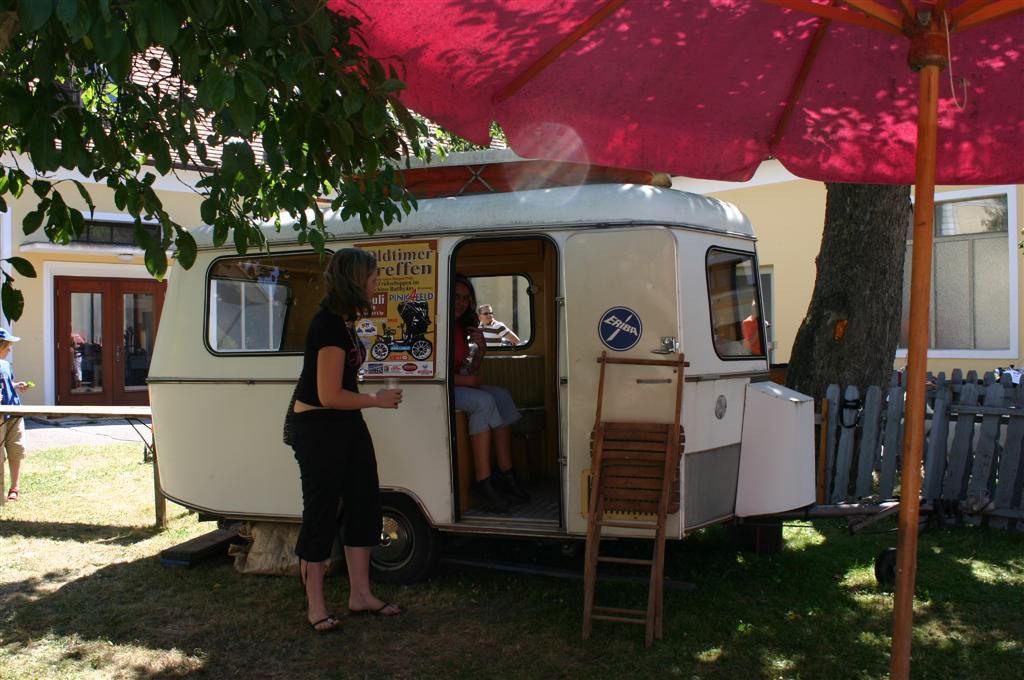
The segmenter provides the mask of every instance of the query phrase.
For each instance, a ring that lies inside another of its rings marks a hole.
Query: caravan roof
[[[727,233],[753,238],[750,222],[738,208],[720,200],[671,189],[635,184],[596,184],[590,185],[548,188],[523,191],[421,199],[413,212],[373,237],[365,234],[358,218],[342,219],[337,211],[327,211],[324,216],[328,232],[333,238],[357,237],[364,238],[435,234],[529,231],[599,225],[664,225]],[[283,215],[279,231],[272,222],[262,224],[262,230],[270,244],[296,243],[295,219]],[[200,248],[212,248],[212,226],[203,226],[192,232]]]

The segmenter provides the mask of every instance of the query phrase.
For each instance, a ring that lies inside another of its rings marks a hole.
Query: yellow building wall
[[[750,219],[757,237],[759,264],[772,270],[774,290],[774,316],[765,315],[772,323],[775,336],[775,363],[785,363],[789,361],[796,334],[807,310],[816,278],[815,259],[819,251],[824,220],[826,192],[824,183],[798,179],[754,186],[741,186],[708,193],[740,208]],[[1017,351],[1003,353],[995,357],[972,358],[968,355],[948,357],[929,357],[928,370],[936,373],[943,371],[948,374],[955,368],[978,371],[979,375],[998,366],[1022,365],[1021,344],[1024,339],[1024,256],[1018,247],[1015,253],[1018,268],[1016,288],[1017,328]],[[1009,226],[1016,244],[1024,228],[1024,187],[1017,185],[1016,190],[1016,223]],[[956,186],[944,186],[936,188],[936,200],[941,201],[944,194],[980,187]],[[894,367],[903,367],[906,362],[905,357],[897,356]]]
[[[37,386],[22,396],[23,403],[33,405],[52,403],[55,386],[55,366],[47,364],[48,346],[53,357],[55,304],[52,285],[47,287],[47,268],[55,269],[62,275],[98,276],[105,278],[133,278],[148,277],[140,250],[128,258],[119,257],[118,251],[99,254],[90,253],[81,245],[68,247],[25,245],[29,242],[47,242],[42,227],[30,237],[24,234],[22,224],[25,215],[36,208],[39,199],[28,189],[19,199],[8,200],[8,213],[2,217],[10,223],[11,252],[3,252],[1,257],[20,256],[31,262],[36,271],[36,278],[22,277],[8,267],[16,280],[14,285],[23,293],[25,302],[23,316],[9,326],[20,339],[11,356],[15,375],[18,380],[32,380]],[[199,208],[202,197],[182,186],[182,191],[160,190],[156,191],[170,215],[187,229],[202,224]],[[123,214],[114,204],[113,192],[104,185],[86,183],[87,188],[96,207],[96,216]],[[66,182],[59,185],[63,197],[69,205],[80,208],[88,220],[88,209],[72,184]],[[134,249],[125,247],[120,252],[126,255]]]

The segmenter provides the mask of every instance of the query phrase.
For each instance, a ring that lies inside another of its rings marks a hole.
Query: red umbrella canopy
[[[869,12],[835,8],[829,2],[732,0],[693,2],[674,0],[545,2],[530,0],[332,0],[333,9],[360,17],[370,53],[396,66],[409,88],[400,95],[407,106],[476,143],[487,144],[490,121],[499,121],[514,149],[524,156],[666,171],[674,174],[739,181],[749,179],[760,162],[774,156],[796,175],[818,180],[877,183],[914,183],[918,79],[907,65],[908,41],[898,26],[906,8],[947,12],[954,29],[949,36],[952,80],[944,73],[940,92],[936,178],[940,184],[1024,182],[1024,14],[958,31],[980,21],[993,6],[1024,8],[1022,0],[929,2],[856,0],[848,3]],[[788,6],[814,5],[838,15],[833,19],[818,17]]]

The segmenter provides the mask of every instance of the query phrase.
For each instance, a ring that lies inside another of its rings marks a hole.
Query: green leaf
[[[146,249],[144,259],[147,269],[151,275],[161,281],[166,272],[167,268],[167,260],[166,253],[160,243],[157,243]]]
[[[345,94],[343,98],[343,106],[346,116],[350,117],[362,108],[365,96],[363,90],[359,90]]]
[[[128,52],[129,46],[126,35],[119,23],[104,23],[97,20],[93,25],[90,33],[94,43],[94,51],[100,60],[109,64],[114,63],[123,52]]]
[[[362,116],[363,123],[371,135],[378,136],[383,133],[385,118],[385,113],[383,105],[379,102],[370,100],[364,108]]]
[[[325,244],[324,234],[318,229],[314,228],[309,228],[307,232],[308,240],[311,245],[316,252],[322,252]]]
[[[240,135],[247,138],[251,136],[255,123],[256,114],[252,100],[244,94],[235,98],[230,105],[229,109],[231,116]]]
[[[218,219],[213,225],[213,246],[220,247],[226,241],[229,231],[229,225],[222,219]]]
[[[18,14],[21,24],[21,29],[27,32],[35,32],[43,26],[53,13],[55,4],[55,0],[18,0]]]
[[[37,179],[32,181],[31,185],[33,190],[39,198],[45,198],[51,188],[51,183],[47,180]]]
[[[148,24],[150,33],[158,43],[166,47],[173,45],[179,33],[181,22],[171,6],[162,0],[158,0],[148,4]]]
[[[76,0],[76,10],[73,19],[66,21],[62,19],[69,36],[71,44],[77,42],[83,39],[89,31],[92,26],[94,18],[91,14],[89,8],[84,0]]]
[[[27,235],[31,234],[38,230],[42,223],[44,212],[42,208],[27,213],[23,219],[22,224],[24,233]]]
[[[210,65],[207,69],[198,90],[198,102],[203,108],[215,110],[222,108],[227,101],[234,98],[234,82],[223,69],[216,65]]]
[[[136,244],[140,246],[143,250],[148,250],[160,245],[159,239],[153,236],[148,230],[144,228],[140,220],[134,224],[133,234]]]
[[[202,201],[200,209],[201,218],[205,224],[213,224],[217,216],[217,204],[214,198],[210,197]]]
[[[240,225],[235,225],[233,232],[234,243],[238,254],[244,254],[247,252],[249,240],[247,230]]]
[[[195,262],[197,251],[197,246],[193,236],[187,230],[180,230],[177,235],[175,240],[176,248],[176,258],[184,269],[190,269]]]
[[[73,21],[77,15],[78,9],[78,4],[77,0],[57,0],[56,7],[56,13],[61,22],[67,27]]]
[[[248,70],[242,69],[238,74],[242,84],[242,88],[246,95],[256,104],[261,104],[267,98],[267,87],[258,75]]]
[[[16,257],[5,258],[19,274],[27,278],[36,278],[36,272],[32,264],[27,260],[23,258],[15,256]]]
[[[17,321],[22,315],[24,308],[24,297],[21,291],[14,288],[9,278],[6,278],[0,290],[0,299],[2,299],[3,314],[11,321]]]
[[[77,180],[72,180],[85,204],[88,206],[90,213],[90,217],[95,211],[95,206],[89,193],[81,182]]]
[[[143,50],[149,46],[150,42],[149,28],[147,22],[143,20],[141,14],[135,16],[131,29],[135,42],[136,49]],[[156,71],[159,67],[159,61],[158,66],[150,69]]]
[[[78,209],[70,208],[68,213],[70,218],[70,228],[74,239],[79,239],[84,234],[86,225],[82,213]]]

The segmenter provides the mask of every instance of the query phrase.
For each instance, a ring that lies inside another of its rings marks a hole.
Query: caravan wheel
[[[411,583],[424,579],[436,563],[439,549],[438,533],[429,526],[416,504],[406,496],[398,494],[386,494],[382,498],[383,530],[381,544],[372,551],[370,566],[374,580],[381,583]]]

